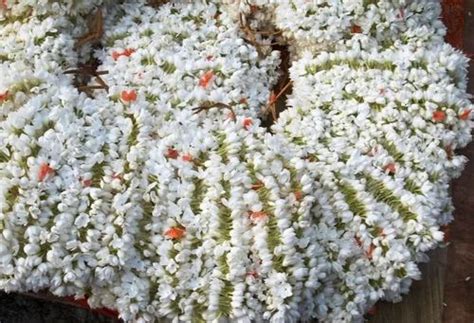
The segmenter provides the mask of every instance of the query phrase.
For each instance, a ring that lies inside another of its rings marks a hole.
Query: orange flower
[[[128,57],[130,57],[135,51],[134,49],[128,48],[123,51],[125,52],[122,52],[122,55]]]
[[[294,191],[294,195],[297,202],[298,200],[298,202],[302,200],[303,196],[303,193],[300,191],[296,191],[295,193]]]
[[[436,122],[443,122],[446,118],[446,113],[443,111],[438,110],[434,112],[433,113],[433,120]]]
[[[214,77],[214,72],[211,70],[203,74],[199,80],[199,86],[204,87],[202,88],[207,88]]]
[[[459,115],[459,118],[462,120],[469,120],[470,118],[471,109],[465,109],[462,114]]]
[[[8,99],[9,93],[8,91],[4,92],[6,93],[0,94],[0,103],[2,103]]]
[[[396,165],[394,163],[390,163],[388,164],[383,167],[384,171],[389,173],[390,174],[395,174],[396,170]]]
[[[112,57],[114,61],[118,60],[118,59],[121,55],[122,54],[116,51],[113,51],[112,53]]]
[[[249,214],[250,219],[254,222],[265,219],[267,218],[267,214],[265,212],[261,211],[255,211],[257,212],[250,211]]]
[[[176,150],[172,148],[169,148],[166,153],[165,156],[168,158],[173,159],[177,159],[179,155],[179,152]]]
[[[136,101],[137,97],[137,94],[135,90],[131,90],[127,91],[125,90],[121,92],[121,99],[125,102],[131,102]]]
[[[193,158],[191,154],[185,154],[182,156],[182,160],[185,161],[190,162],[194,159]]]
[[[113,51],[112,53],[112,57],[115,61],[119,59],[122,56],[130,57],[135,51],[134,49],[128,48],[121,52]]]
[[[253,124],[253,122],[251,118],[246,118],[243,120],[243,124],[244,128],[248,130]]]
[[[353,25],[351,28],[351,33],[355,34],[358,33],[362,33],[362,28],[358,25]]]
[[[48,175],[54,174],[54,169],[53,169],[46,163],[42,163],[40,166],[38,176],[38,180],[41,182],[45,180]]]
[[[176,226],[174,227],[172,227],[165,231],[164,235],[165,233],[166,238],[176,240],[180,239],[184,236],[186,232],[185,228]]]

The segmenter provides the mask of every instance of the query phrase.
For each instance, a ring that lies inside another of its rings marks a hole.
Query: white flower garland
[[[0,289],[8,291],[38,291],[46,288],[56,295],[87,296],[91,305],[116,308],[125,321],[254,321],[288,322],[313,318],[326,322],[362,321],[364,313],[379,299],[398,299],[420,275],[416,263],[425,259],[425,253],[443,243],[441,227],[451,220],[450,180],[459,175],[465,159],[453,152],[470,141],[470,104],[466,92],[466,58],[444,43],[438,4],[429,1],[399,2],[388,1],[288,2],[252,1],[195,3],[178,1],[155,9],[138,0],[111,7],[105,23],[104,48],[94,54],[108,73],[103,78],[109,87],[108,93],[98,92],[92,99],[78,92],[64,70],[78,64],[87,53],[74,51],[75,40],[84,32],[85,15],[102,3],[90,1],[6,1],[1,3],[0,66],[0,182]],[[274,23],[291,43],[293,95],[269,134],[258,119],[277,78],[278,52],[263,55],[243,38],[237,22],[240,12],[253,14],[252,28]]]

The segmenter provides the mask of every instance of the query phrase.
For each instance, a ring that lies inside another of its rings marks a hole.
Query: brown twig
[[[108,71],[98,71],[95,66],[91,65],[83,64],[79,64],[78,68],[72,69],[67,70],[63,73],[68,74],[79,74],[92,76],[97,77],[101,75],[105,75],[108,74]]]
[[[94,43],[98,42],[102,38],[104,31],[103,26],[104,24],[102,10],[99,8],[93,16],[91,20],[89,21],[88,32],[79,38],[77,40],[74,46],[75,49],[79,48],[88,43]]]
[[[226,109],[230,110],[232,120],[236,120],[236,115],[232,107],[231,106],[224,103],[218,102],[204,102],[202,105],[196,108],[193,108],[193,114],[197,114],[203,111],[207,111],[214,108],[222,109]]]
[[[266,46],[283,45],[283,44],[279,42],[263,43],[257,39],[257,35],[264,35],[268,37],[275,36],[281,34],[281,31],[277,30],[253,30],[247,22],[248,18],[242,11],[239,15],[239,25],[241,30],[245,35],[243,38],[244,40],[255,47],[260,54],[262,54],[262,47]]]
[[[97,66],[93,65],[81,64],[76,68],[67,70],[63,73],[68,74],[75,74],[76,76],[75,84],[79,91],[85,92],[89,95],[92,94],[91,90],[102,89],[108,91],[109,87],[101,77],[101,75],[105,75],[108,74],[108,71],[97,71]],[[88,84],[92,78],[96,78],[95,79],[99,85],[88,85]],[[76,77],[81,76],[83,77]]]
[[[277,103],[280,98],[289,88],[292,84],[291,80],[287,82],[287,84],[277,93],[279,94],[274,95],[274,91],[271,92],[271,96],[269,101],[265,109],[265,113],[271,112],[273,122],[277,121],[277,106],[276,108]]]
[[[274,98],[275,102],[281,97],[292,84],[292,81],[291,80],[287,82],[287,83]]]

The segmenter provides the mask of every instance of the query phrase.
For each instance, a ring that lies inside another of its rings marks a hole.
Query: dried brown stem
[[[88,32],[79,38],[77,40],[74,46],[75,50],[76,49],[81,47],[87,43],[94,43],[98,42],[102,38],[104,31],[103,27],[104,23],[102,11],[99,7],[94,15],[90,21],[89,24]]]
[[[107,91],[109,90],[109,87],[101,77],[101,75],[105,75],[108,74],[108,71],[97,71],[97,66],[95,65],[80,64],[77,68],[67,70],[63,73],[68,74],[72,74],[76,75],[75,84],[79,91],[85,92],[89,95],[91,95],[93,90],[99,89],[103,89]],[[96,82],[100,85],[89,85],[91,78],[95,78]]]
[[[284,45],[279,42],[263,43],[257,39],[257,35],[263,35],[268,37],[278,35],[282,32],[278,30],[253,30],[247,22],[247,18],[243,13],[239,13],[239,22],[240,28],[244,35],[243,39],[255,47],[260,54],[263,52],[261,47],[279,45]]]
[[[281,89],[279,93],[275,96],[273,104],[274,103],[288,90],[288,88],[292,85],[292,81],[290,81],[292,80],[288,81],[286,85]]]
[[[277,103],[278,101],[281,97],[289,88],[292,84],[291,80],[287,82],[287,83],[279,92],[276,96],[272,90],[272,95],[266,108],[265,107],[265,111],[267,114],[269,110],[271,113],[273,122],[277,121]]]
[[[218,102],[205,102],[200,106],[198,107],[193,109],[194,114],[197,114],[203,111],[207,111],[214,108],[222,109],[226,109],[230,110],[232,120],[236,120],[236,115],[232,107],[231,106],[224,103]]]

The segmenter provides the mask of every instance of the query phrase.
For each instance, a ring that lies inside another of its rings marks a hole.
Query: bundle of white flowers
[[[61,0],[57,1],[41,0],[37,1],[31,0],[24,0],[20,1],[16,0],[2,0],[0,4],[0,15],[3,19],[19,21],[19,20],[23,22],[27,20],[32,16],[52,16],[56,17],[67,16],[77,16],[89,14],[92,9],[108,1],[106,0]]]
[[[420,275],[416,262],[426,260],[426,252],[443,243],[441,227],[451,220],[452,207],[449,195],[449,180],[459,175],[465,159],[453,152],[470,141],[470,104],[466,90],[466,58],[441,40],[445,30],[438,18],[439,6],[431,1],[261,1],[174,1],[154,9],[141,0],[130,0],[107,7],[101,48],[90,53],[90,46],[78,51],[76,39],[85,31],[86,16],[102,4],[94,1],[6,1],[0,5],[0,188],[0,289],[8,291],[49,291],[60,296],[86,296],[91,306],[116,308],[125,321],[257,321],[288,322],[315,318],[324,322],[362,321],[364,313],[379,299],[397,300]],[[267,106],[278,78],[279,52],[259,48],[275,40],[288,41],[294,54],[291,71],[293,91],[285,110],[269,131],[260,124],[261,111]],[[105,85],[89,96],[76,90],[75,78],[63,72],[94,56]],[[263,27],[282,30],[276,34],[249,39],[246,32]]]
[[[384,291],[390,299],[395,297],[405,288],[410,279],[418,277],[419,273],[414,264],[424,252],[436,246],[444,237],[439,227],[451,220],[451,201],[449,197],[449,181],[460,173],[465,157],[455,155],[453,150],[470,142],[470,127],[468,122],[471,105],[461,80],[465,80],[465,58],[447,45],[436,45],[427,49],[406,45],[400,48],[370,53],[355,49],[331,53],[322,53],[314,58],[308,55],[293,64],[294,93],[289,101],[292,108],[282,114],[273,129],[274,133],[286,136],[289,143],[299,148],[300,156],[308,158],[322,191],[316,195],[321,209],[315,215],[325,209],[328,214],[323,216],[323,224],[333,228],[323,230],[327,234],[333,230],[341,247],[339,254],[351,254],[341,251],[346,239],[357,242],[370,261],[365,265],[367,272],[362,275],[366,280],[359,283],[371,293]],[[336,258],[334,266],[345,265],[349,268],[355,259]],[[353,278],[353,270],[345,269],[342,274]],[[334,243],[325,237],[321,237],[320,244]]]

